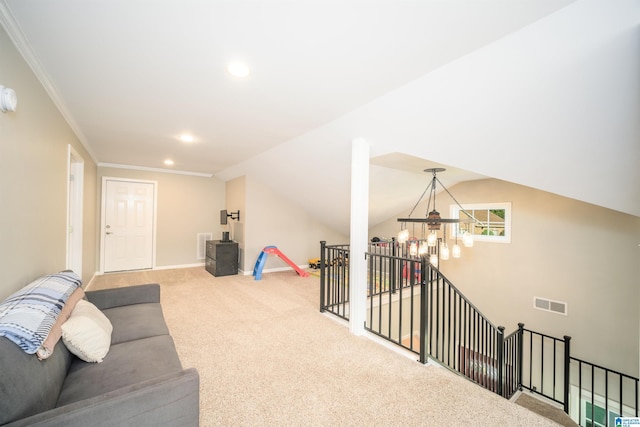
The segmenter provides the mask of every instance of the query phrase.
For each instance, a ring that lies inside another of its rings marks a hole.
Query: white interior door
[[[155,183],[151,182],[131,181],[106,178],[103,181],[103,255],[103,272],[109,272],[146,269],[153,269],[155,202]]]

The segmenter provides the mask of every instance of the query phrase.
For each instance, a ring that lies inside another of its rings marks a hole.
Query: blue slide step
[[[254,265],[253,275],[255,278],[255,280],[261,280],[262,272],[265,263],[267,258],[267,253],[263,251],[261,251],[256,262],[255,267]]]

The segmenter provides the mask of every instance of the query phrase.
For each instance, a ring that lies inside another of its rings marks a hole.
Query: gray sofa
[[[160,300],[160,287],[155,284],[86,292],[87,299],[101,310],[113,324],[112,342],[109,352],[102,363],[86,363],[69,352],[61,339],[50,358],[39,361],[35,354],[29,355],[8,339],[0,336],[0,425],[19,426],[27,425],[66,426],[117,426],[199,425],[199,377],[196,369],[183,369],[163,316]]]

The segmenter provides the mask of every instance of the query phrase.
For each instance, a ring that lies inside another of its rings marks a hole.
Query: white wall
[[[295,203],[273,191],[263,182],[247,175],[246,180],[246,211],[244,261],[244,270],[248,272],[252,271],[259,254],[265,246],[276,246],[297,265],[307,265],[310,258],[320,257],[320,240],[326,240],[328,244],[348,243],[348,237],[328,227],[316,220],[312,214]],[[264,267],[265,270],[276,268],[288,268],[287,264],[277,257],[269,256]]]
[[[502,179],[630,213],[640,216],[640,120],[640,89],[638,77],[640,73],[640,4],[636,1],[610,1],[583,0],[575,3],[501,40],[443,67],[355,112],[350,121],[366,122],[367,131],[362,135],[371,135],[378,153],[399,151]]]

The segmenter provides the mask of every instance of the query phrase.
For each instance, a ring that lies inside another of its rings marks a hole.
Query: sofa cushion
[[[41,361],[33,354],[27,354],[14,343],[4,337],[0,337],[0,397],[0,425],[54,408],[68,369],[73,357],[60,340],[57,344],[51,356],[45,360]]]
[[[64,382],[57,404],[60,406],[96,396],[166,374],[173,372],[180,372],[182,367],[171,336],[167,335],[158,336],[125,342],[113,345],[102,363],[96,364],[84,362],[79,359],[74,359]]]
[[[83,300],[78,302],[70,317],[62,326],[62,338],[65,345],[70,352],[87,362],[101,362],[108,352],[110,347],[111,339],[111,335],[113,327],[107,317],[90,302]]]
[[[144,303],[142,304],[126,305],[102,310],[113,326],[113,329],[111,341],[112,345],[124,342],[161,335],[168,335],[169,331],[166,325],[160,303]]]

